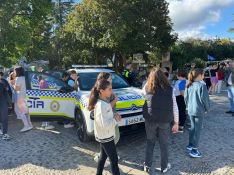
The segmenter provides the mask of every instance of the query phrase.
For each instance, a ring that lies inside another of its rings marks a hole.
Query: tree
[[[217,61],[220,61],[229,58],[233,58],[234,46],[234,42],[229,39],[222,39],[206,40],[192,39],[192,38],[185,41],[179,41],[172,47],[171,54],[171,58],[173,62],[173,68],[175,69],[180,67],[184,67],[186,63],[188,63],[195,62],[201,66],[205,64],[203,63],[209,60],[207,60],[208,55],[215,57]]]
[[[73,12],[69,14],[67,22],[64,27],[63,38],[72,45],[76,44],[79,50],[88,50],[96,62],[102,62],[109,58],[114,54],[116,55],[115,63],[121,67],[122,67],[125,61],[135,53],[150,51],[148,52],[162,51],[160,52],[168,51],[169,49],[177,39],[176,35],[172,35],[172,24],[168,14],[168,3],[164,0],[150,0],[146,1],[136,0],[111,0],[107,1],[103,0],[85,0],[78,4]],[[70,51],[71,47],[67,49]]]
[[[57,63],[61,63],[59,57],[59,53],[61,49],[59,46],[59,31],[62,26],[65,22],[66,15],[71,11],[73,5],[71,0],[57,0],[59,1],[45,0],[41,1],[35,0],[5,0],[0,2],[0,54],[0,63],[6,66],[10,66],[18,62],[21,56],[25,56],[29,61],[34,60],[41,59],[50,60],[51,66],[60,65]]]
[[[45,56],[49,49],[49,43],[50,31],[52,24],[48,22],[49,20],[49,14],[51,13],[52,5],[50,0],[41,1],[31,0],[6,0],[1,2],[0,7],[0,48],[1,54],[0,56],[1,60],[1,64],[6,66],[10,66],[18,61],[20,57],[25,56],[30,60],[40,58]]]

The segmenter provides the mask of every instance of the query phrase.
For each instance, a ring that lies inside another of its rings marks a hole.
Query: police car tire
[[[87,133],[87,128],[86,123],[82,114],[80,110],[76,110],[75,114],[75,118],[77,129],[77,131],[76,132],[78,137],[81,142],[87,142],[91,140],[91,138]]]

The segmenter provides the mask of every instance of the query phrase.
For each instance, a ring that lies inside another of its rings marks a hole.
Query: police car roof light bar
[[[106,68],[110,66],[107,65],[72,65],[72,68]]]

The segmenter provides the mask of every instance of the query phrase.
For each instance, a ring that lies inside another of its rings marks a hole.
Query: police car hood
[[[127,88],[117,89],[113,89],[113,91],[118,97],[118,101],[116,105],[117,112],[118,111],[129,110],[133,108],[136,110],[139,109],[141,109],[144,103],[144,99],[142,95],[141,94],[141,90],[137,88],[131,87]],[[86,106],[88,105],[88,101],[90,94],[90,92],[86,92],[81,92],[81,99],[84,105]]]

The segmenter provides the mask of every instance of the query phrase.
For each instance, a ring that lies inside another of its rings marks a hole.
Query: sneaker
[[[182,126],[180,126],[178,130],[178,132],[183,133],[184,131],[184,127]]]
[[[166,168],[163,170],[161,170],[162,173],[166,173],[170,168],[171,170],[171,165],[172,164],[168,163],[167,168]]]
[[[74,126],[75,125],[70,123],[68,124],[64,124],[64,128],[73,128]]]
[[[8,134],[4,134],[2,137],[2,140],[10,140],[10,136]]]
[[[47,130],[51,130],[55,128],[53,125],[47,124],[44,129]]]
[[[189,155],[194,158],[198,158],[202,157],[201,153],[196,149],[192,149]]]
[[[192,151],[193,147],[190,143],[186,148],[188,151]]]
[[[234,111],[233,113],[230,109],[230,111],[226,111],[225,113],[230,114],[234,114]]]
[[[1,129],[0,130],[0,136],[3,136],[3,133]]]
[[[24,127],[24,128],[19,131],[21,132],[25,132],[33,129],[33,127],[31,126],[26,126],[28,127]]]
[[[146,166],[144,161],[143,166],[143,171],[147,173],[150,173],[150,167]]]

